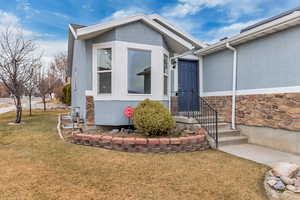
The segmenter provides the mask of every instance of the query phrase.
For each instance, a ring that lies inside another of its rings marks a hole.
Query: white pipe
[[[236,103],[236,95],[237,77],[237,49],[233,47],[228,43],[226,43],[226,47],[232,51],[233,51],[234,54],[233,59],[233,73],[232,96],[232,114],[231,127],[232,129],[236,129],[236,121],[235,117],[236,117],[235,113]]]

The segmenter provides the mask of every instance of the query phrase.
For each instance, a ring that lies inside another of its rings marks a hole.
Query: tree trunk
[[[21,97],[19,96],[17,97],[16,98],[16,118],[15,123],[21,123],[22,111]]]
[[[32,116],[32,108],[31,101],[32,97],[31,99],[31,94],[29,94],[29,116]]]
[[[46,111],[46,97],[44,95],[42,99],[43,99],[44,108],[44,111]]]

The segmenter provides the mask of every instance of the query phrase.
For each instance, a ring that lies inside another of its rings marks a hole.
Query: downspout
[[[237,77],[237,49],[231,46],[230,43],[226,43],[226,47],[234,53],[233,58],[233,73],[232,96],[232,109],[231,124],[231,128],[235,130],[236,128],[236,116],[235,112],[236,104],[236,95]]]

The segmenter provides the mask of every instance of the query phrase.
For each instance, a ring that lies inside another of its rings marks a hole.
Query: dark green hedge
[[[71,105],[71,84],[66,84],[63,88],[63,97],[62,99],[63,103],[69,106]]]

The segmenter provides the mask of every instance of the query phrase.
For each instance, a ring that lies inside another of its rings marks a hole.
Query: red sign
[[[129,118],[132,118],[133,116],[133,108],[129,106],[127,107],[126,107],[124,111],[124,115]]]

